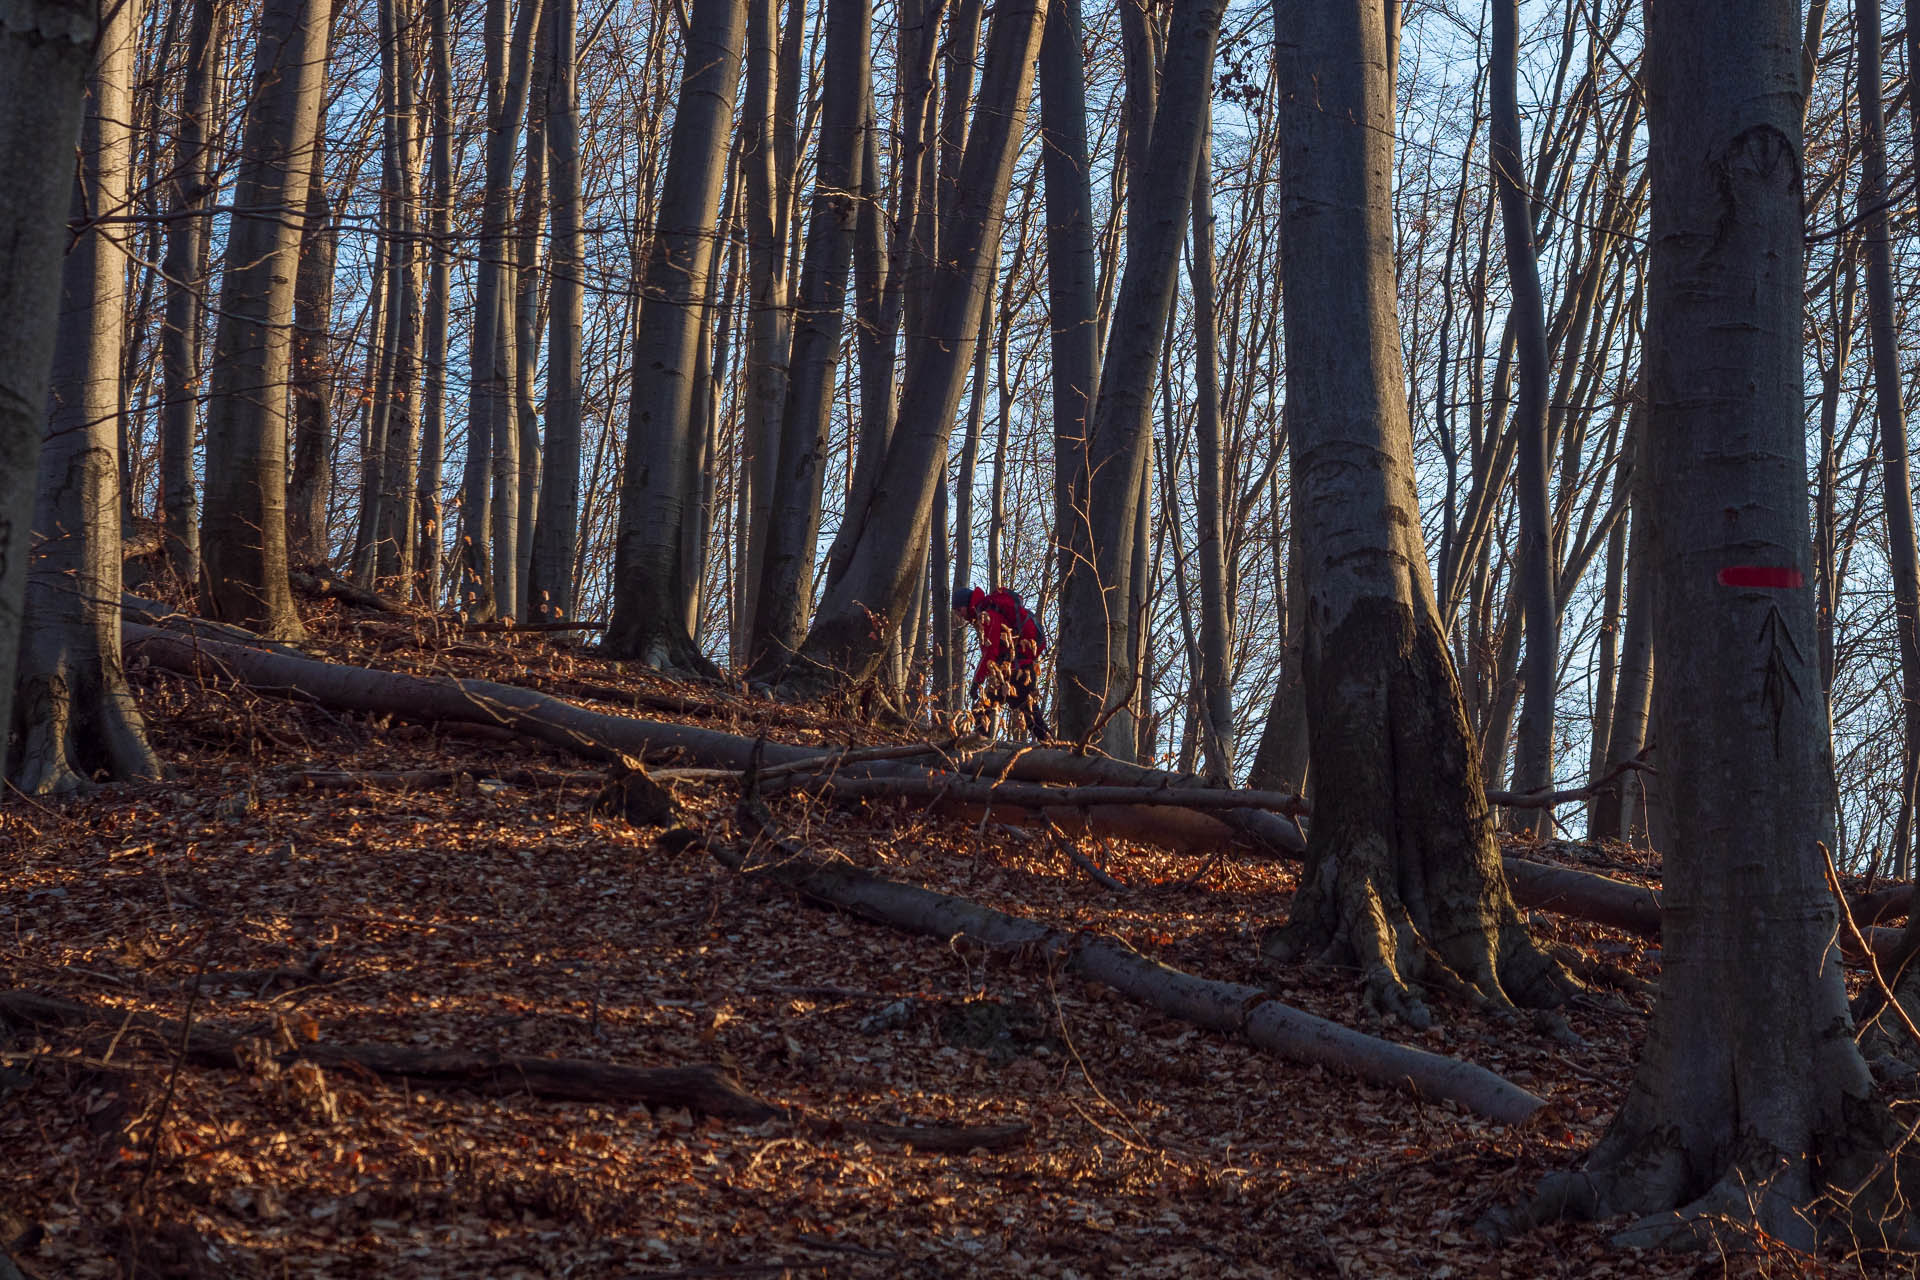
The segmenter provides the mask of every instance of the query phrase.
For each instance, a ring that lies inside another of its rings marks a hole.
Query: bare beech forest
[[[1920,1255],[1920,916],[1909,923],[1920,786],[1920,574],[1905,406],[1917,399],[1920,0],[291,0],[0,0],[0,1148],[0,1277],[975,1275],[1911,1275]]]

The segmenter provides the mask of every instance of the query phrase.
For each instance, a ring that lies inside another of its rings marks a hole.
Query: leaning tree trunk
[[[852,264],[857,209],[854,194],[860,184],[872,16],[870,0],[838,0],[828,6],[820,147],[802,271],[793,320],[793,339],[777,448],[779,466],[773,482],[763,556],[752,612],[754,629],[747,648],[756,655],[755,670],[763,674],[778,670],[804,637],[811,603],[837,366],[841,347],[849,269]]]
[[[23,738],[13,784],[30,795],[78,789],[95,777],[151,777],[160,774],[122,671],[118,603],[121,593],[120,390],[129,224],[88,220],[121,217],[129,204],[133,83],[141,9],[129,3],[106,10],[93,62],[91,100],[81,133],[78,176],[67,181],[74,224],[82,228],[65,256],[46,434],[39,461],[16,702]],[[70,13],[28,11],[26,16],[44,18],[53,43],[86,33],[85,21]],[[58,113],[42,121],[70,140]]]
[[[1188,219],[1224,0],[1175,0],[1164,68],[1164,84],[1136,191],[1129,203],[1128,254],[1101,373],[1087,452],[1086,511],[1071,518],[1064,533],[1060,641],[1058,655],[1060,736],[1068,740],[1087,736],[1105,716],[1103,743],[1111,754],[1132,754],[1133,720],[1119,711],[1136,692],[1131,628],[1137,624],[1132,601],[1145,593],[1132,572],[1148,460],[1154,385],[1171,312],[1181,243]]]
[[[1868,300],[1868,326],[1881,445],[1883,501],[1901,676],[1904,735],[1895,827],[1890,848],[1893,875],[1902,880],[1911,873],[1916,782],[1920,780],[1920,558],[1917,554],[1907,432],[1902,401],[1902,372],[1897,344],[1887,189],[1887,157],[1884,113],[1882,108],[1880,16],[1877,4],[1859,0],[1855,6],[1859,35],[1860,78],[1859,93],[1864,177],[1858,192]]]
[[[422,410],[420,456],[416,483],[418,598],[430,606],[439,604],[443,522],[440,494],[444,454],[453,181],[452,63],[449,0],[427,0],[429,55],[433,63],[429,99],[432,138],[429,149],[428,270],[423,320]]]
[[[547,405],[538,509],[533,529],[527,593],[534,618],[543,621],[572,620],[574,604],[573,566],[578,538],[580,492],[581,404],[581,329],[584,291],[584,239],[581,227],[581,186],[578,145],[579,111],[577,92],[577,0],[550,0],[551,43],[545,135],[550,206],[549,307]]]
[[[461,606],[471,617],[484,618],[513,609],[518,507],[514,485],[501,486],[500,472],[511,482],[517,478],[517,433],[511,428],[514,409],[511,308],[512,244],[508,229],[516,149],[527,95],[534,31],[542,0],[524,0],[509,36],[506,0],[488,0],[485,31],[488,128],[482,218],[470,359],[468,434],[460,514]]]
[[[198,385],[204,315],[211,165],[207,138],[217,99],[217,67],[224,34],[226,6],[222,0],[194,0],[186,49],[187,64],[169,195],[175,220],[166,227],[166,250],[162,265],[166,293],[161,338],[163,392],[161,410],[162,464],[161,503],[166,534],[166,557],[177,582],[190,590],[197,588],[199,576],[199,505],[194,463],[198,421]]]
[[[0,744],[10,733],[31,530],[17,515],[31,509],[43,434],[50,367],[60,315],[62,253],[68,234],[63,217],[73,195],[74,146],[80,135],[86,81],[101,14],[94,0],[17,0],[0,23],[0,83],[36,86],[0,112],[0,171],[8,176],[0,191]],[[6,766],[4,746],[0,746],[0,775]]]
[[[721,196],[745,25],[745,0],[695,0],[687,33],[686,69],[670,139],[666,174],[642,290],[614,566],[614,605],[603,647],[611,656],[639,660],[654,668],[712,672],[712,664],[699,652],[685,622],[682,545],[685,508],[690,501],[688,460],[707,424],[691,420],[697,344],[703,340],[707,275],[714,261],[713,229]]]
[[[1394,290],[1391,189],[1393,136],[1386,34],[1380,5],[1354,0],[1350,4],[1275,5],[1282,120],[1282,234],[1288,269],[1284,308],[1292,463],[1307,614],[1304,665],[1315,801],[1305,876],[1289,923],[1269,944],[1278,953],[1318,955],[1359,969],[1368,1000],[1419,1027],[1431,1019],[1417,986],[1433,982],[1494,1005],[1552,1003],[1565,993],[1565,977],[1531,940],[1503,880],[1477,757],[1432,587],[1421,535]]]
[[[1517,101],[1518,0],[1492,0],[1491,156],[1499,197],[1508,268],[1519,383],[1514,425],[1519,434],[1517,491],[1522,536],[1515,589],[1522,593],[1525,633],[1524,694],[1515,749],[1514,789],[1524,792],[1545,789],[1552,782],[1552,737],[1557,674],[1557,636],[1548,467],[1548,347]],[[1514,814],[1517,826],[1540,833],[1552,829],[1547,811]]]
[[[1849,1215],[1857,1244],[1874,1249],[1907,1218],[1888,1209],[1888,1141],[1898,1136],[1855,1044],[1834,944],[1838,925],[1821,843],[1831,838],[1811,595],[1801,585],[1811,565],[1804,430],[1802,181],[1798,9],[1790,0],[1662,0],[1645,8],[1652,221],[1646,370],[1657,680],[1654,693],[1672,835],[1664,853],[1663,974],[1644,1053],[1622,1109],[1582,1170],[1549,1182],[1544,1208],[1648,1215],[1617,1238],[1634,1246],[1764,1233],[1797,1249],[1816,1243],[1814,1199],[1831,1189],[1828,1212]]]
[[[288,585],[286,498],[287,410],[294,286],[302,221],[285,211],[304,205],[315,151],[315,128],[322,107],[331,0],[265,0],[227,244],[207,422],[207,485],[202,524],[203,606],[207,614],[281,640],[297,639],[303,634]]]
[[[993,17],[974,121],[960,169],[959,203],[944,227],[925,314],[927,341],[913,349],[903,381],[897,425],[868,502],[846,516],[856,526],[843,574],[828,589],[808,638],[780,676],[783,684],[796,691],[841,686],[873,677],[907,614],[910,594],[922,588],[935,485],[942,483],[950,435],[987,291],[992,252],[1003,227],[1015,153],[1025,119],[1032,65],[1045,16],[1046,0],[1010,0]]]
[[[1196,483],[1195,490],[1197,537],[1195,553],[1199,563],[1200,735],[1209,776],[1230,781],[1234,770],[1234,734],[1229,650],[1231,646],[1228,615],[1226,549],[1223,522],[1224,481],[1217,321],[1215,299],[1210,125],[1203,124],[1199,161],[1195,169],[1191,264],[1195,337],[1197,344]]]

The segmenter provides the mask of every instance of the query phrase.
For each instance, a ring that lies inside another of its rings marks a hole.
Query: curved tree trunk
[[[1359,968],[1369,1001],[1420,1026],[1431,1019],[1415,984],[1435,982],[1493,1004],[1546,1004],[1564,995],[1568,980],[1531,940],[1503,880],[1477,758],[1422,547],[1394,291],[1391,206],[1392,124],[1386,35],[1380,5],[1357,0],[1347,4],[1275,5],[1283,120],[1282,231],[1288,269],[1285,297],[1289,424],[1307,618],[1304,664],[1315,798],[1307,867],[1290,922],[1269,944],[1277,953],[1317,955]]]
[[[666,176],[642,290],[614,566],[615,597],[603,648],[613,656],[638,660],[656,668],[712,672],[712,665],[699,652],[685,623],[682,543],[689,474],[688,460],[707,424],[691,420],[697,344],[702,341],[707,277],[715,258],[712,232],[718,213],[746,23],[745,0],[696,0],[687,32],[686,68],[670,142]]]
[[[1816,1221],[1806,1208],[1827,1187],[1867,1249],[1907,1220],[1889,1208],[1887,1145],[1899,1128],[1872,1096],[1871,1080],[1854,1040],[1834,944],[1838,924],[1820,843],[1831,838],[1811,595],[1800,586],[1811,565],[1803,411],[1800,63],[1798,6],[1786,0],[1664,0],[1646,10],[1653,227],[1646,351],[1654,635],[1660,674],[1654,691],[1672,836],[1665,853],[1663,974],[1645,1051],[1623,1107],[1583,1170],[1550,1183],[1545,1207],[1649,1215],[1616,1239],[1633,1245],[1693,1241],[1757,1229],[1793,1247],[1812,1247]]]
[[[0,83],[37,86],[34,93],[19,96],[0,117],[0,169],[9,179],[0,192],[0,744],[10,735],[29,550],[33,529],[18,514],[33,509],[37,469],[45,427],[49,374],[61,309],[61,255],[68,233],[63,214],[70,206],[74,185],[74,151],[84,116],[84,91],[101,14],[94,0],[23,0],[0,26]],[[7,751],[0,745],[0,774],[5,772]]]
[[[755,670],[763,674],[777,670],[802,641],[811,605],[835,385],[858,212],[855,197],[862,180],[864,128],[872,26],[871,0],[839,0],[828,7],[821,140],[803,266],[793,316],[793,339],[777,448],[779,464],[774,480],[749,648],[756,655]]]
[[[781,674],[781,682],[793,691],[838,687],[872,678],[908,614],[909,596],[924,588],[925,553],[932,515],[934,486],[942,482],[948,444],[989,282],[988,272],[1005,217],[1014,158],[1026,114],[1032,66],[1045,13],[1045,0],[1014,0],[997,10],[990,31],[976,114],[960,169],[959,202],[944,228],[925,313],[925,340],[910,355],[902,385],[897,425],[868,503],[846,515],[854,530],[844,572],[828,589],[808,638]]]
[[[262,16],[227,248],[207,423],[208,472],[202,525],[203,607],[207,615],[283,640],[299,639],[303,629],[293,606],[288,582],[286,498],[287,411],[294,285],[303,219],[289,218],[284,211],[304,204],[315,155],[316,127],[322,105],[330,19],[330,0],[268,0]]]
[[[122,216],[129,202],[132,102],[140,6],[130,3],[107,9],[93,63],[89,105],[81,132],[78,175],[68,181],[74,224],[81,229],[65,256],[46,434],[39,461],[16,706],[23,733],[14,784],[30,795],[79,789],[94,777],[154,777],[160,773],[123,675],[118,604],[121,592],[121,480],[119,436],[127,223],[89,223],[89,218]],[[57,11],[45,15],[55,33],[85,29]]]
[[[1075,740],[1089,734],[1106,715],[1102,744],[1112,755],[1129,756],[1135,747],[1133,719],[1117,709],[1135,693],[1134,601],[1145,597],[1146,584],[1134,582],[1133,559],[1142,530],[1139,515],[1147,474],[1154,387],[1171,312],[1181,242],[1187,225],[1224,0],[1175,0],[1164,66],[1164,86],[1154,113],[1151,139],[1129,203],[1128,255],[1103,363],[1087,453],[1088,482],[1085,512],[1069,519],[1064,544],[1059,655],[1059,736]]]
[[[1518,0],[1492,0],[1491,156],[1502,215],[1517,355],[1518,393],[1514,424],[1519,435],[1517,493],[1522,537],[1515,588],[1522,595],[1525,632],[1524,693],[1515,748],[1514,790],[1525,792],[1548,788],[1552,780],[1552,741],[1557,675],[1557,633],[1548,467],[1548,346],[1517,102]],[[1515,814],[1517,825],[1540,833],[1552,829],[1546,812]]]
[[[198,419],[198,384],[205,306],[208,215],[204,211],[211,189],[207,137],[217,102],[217,65],[225,34],[225,0],[194,0],[186,49],[187,63],[169,199],[177,218],[166,227],[166,250],[162,265],[166,296],[161,338],[163,390],[161,414],[162,458],[161,502],[166,533],[167,560],[178,583],[193,590],[199,579],[199,492],[194,466]]]

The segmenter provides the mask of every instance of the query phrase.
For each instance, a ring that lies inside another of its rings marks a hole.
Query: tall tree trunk
[[[301,223],[283,212],[301,204],[310,180],[317,123],[323,102],[331,0],[265,0],[228,237],[207,424],[208,473],[202,526],[203,606],[208,614],[282,640],[298,639],[304,631],[292,604],[287,576],[286,427],[293,294]]]
[[[1071,555],[1071,535],[1088,510],[1090,429],[1099,363],[1097,281],[1080,0],[1054,0],[1047,15],[1039,60],[1054,448],[1053,536],[1063,581]]]
[[[1902,880],[1911,874],[1916,781],[1920,781],[1920,554],[1916,548],[1907,433],[1902,400],[1900,358],[1896,339],[1887,184],[1887,150],[1881,86],[1881,26],[1878,0],[1855,0],[1860,62],[1859,92],[1863,173],[1857,200],[1866,264],[1869,333],[1882,459],[1883,498],[1900,667],[1904,735],[1895,828],[1890,847],[1893,875]]]
[[[689,25],[681,93],[670,140],[665,180],[645,276],[634,358],[627,446],[615,551],[613,612],[603,646],[611,654],[663,669],[714,671],[693,642],[678,604],[684,598],[682,541],[688,481],[688,458],[706,424],[691,422],[696,343],[702,342],[707,276],[715,257],[712,232],[718,214],[746,22],[745,0],[695,0]]]
[[[803,639],[811,605],[831,418],[857,212],[854,194],[860,186],[872,23],[871,0],[836,0],[828,5],[821,138],[804,261],[794,315],[794,333],[761,576],[753,613],[756,632],[748,648],[757,655],[754,669],[763,676],[777,670]]]
[[[1415,984],[1434,980],[1494,1004],[1554,1002],[1568,989],[1563,973],[1533,943],[1505,884],[1468,724],[1422,547],[1395,299],[1391,192],[1393,120],[1382,9],[1370,0],[1341,4],[1274,4],[1283,142],[1281,173],[1289,427],[1307,616],[1304,666],[1315,795],[1306,872],[1288,926],[1268,941],[1272,953],[1321,955],[1358,968],[1368,1001],[1420,1027],[1431,1019]]]
[[[1519,437],[1517,491],[1522,538],[1515,589],[1523,595],[1525,633],[1524,692],[1515,757],[1514,789],[1524,791],[1542,790],[1552,782],[1552,741],[1556,693],[1558,616],[1554,600],[1555,561],[1552,547],[1548,467],[1548,398],[1549,354],[1522,145],[1517,86],[1519,0],[1492,0],[1491,156],[1501,210],[1516,339],[1519,389],[1514,425]],[[1516,826],[1539,833],[1551,829],[1546,810],[1516,810]]]
[[[431,133],[429,166],[430,202],[427,213],[429,262],[423,321],[422,405],[420,459],[416,482],[418,599],[432,607],[439,604],[443,522],[441,491],[444,458],[447,367],[447,327],[450,298],[451,217],[453,178],[452,63],[449,0],[427,0],[429,58],[433,61],[429,102]]]
[[[1224,486],[1211,188],[1211,128],[1205,126],[1195,175],[1191,263],[1194,335],[1197,346],[1196,486],[1195,491],[1200,602],[1199,619],[1201,742],[1209,776],[1230,781],[1234,771],[1234,730],[1231,679],[1227,660],[1230,648],[1222,503]]]
[[[518,434],[512,427],[515,404],[511,295],[513,247],[509,231],[514,161],[528,91],[534,27],[542,0],[523,0],[509,38],[506,0],[488,0],[485,37],[488,128],[482,220],[470,361],[469,415],[459,537],[462,560],[461,603],[468,615],[482,618],[513,610],[516,566]]]
[[[584,246],[578,141],[579,113],[577,82],[577,0],[550,0],[552,28],[546,128],[547,172],[552,210],[550,225],[547,402],[539,506],[533,529],[527,591],[533,617],[546,621],[572,619],[576,587],[572,575],[579,525],[581,424],[581,331],[584,291]]]
[[[158,777],[160,772],[122,670],[118,603],[121,591],[121,469],[119,465],[123,328],[129,227],[123,219],[130,199],[134,75],[141,6],[129,3],[105,9],[94,53],[89,102],[80,136],[78,175],[66,179],[76,235],[66,253],[45,436],[39,460],[15,708],[23,738],[13,784],[31,796],[78,789],[94,778]],[[52,57],[24,59],[28,68],[57,71],[65,60],[61,42],[90,35],[87,15],[49,6],[20,15],[43,22]],[[55,103],[41,121],[66,143],[73,137]],[[4,46],[14,54],[19,28],[9,20]],[[36,229],[24,220],[20,239],[31,242]],[[46,348],[29,336],[28,350]],[[20,173],[30,185],[40,175]]]
[[[741,478],[748,512],[740,573],[745,584],[738,594],[746,607],[736,622],[736,638],[754,634],[753,612],[764,567],[766,531],[777,474],[780,421],[785,402],[792,337],[787,271],[787,211],[791,178],[790,164],[783,168],[779,139],[792,123],[782,124],[776,108],[781,79],[778,0],[749,0],[742,127],[741,168],[746,209],[749,304],[746,366],[748,382],[743,414]],[[863,200],[860,217],[879,219]]]
[[[294,329],[289,360],[293,419],[293,462],[288,484],[288,552],[299,563],[319,564],[328,561],[328,501],[331,476],[333,367],[329,337],[338,236],[327,197],[322,140],[316,135],[314,157],[308,179],[294,291]]]
[[[1647,360],[1657,719],[1673,837],[1664,852],[1663,974],[1645,1051],[1622,1109],[1583,1169],[1550,1183],[1545,1208],[1648,1215],[1615,1239],[1636,1246],[1750,1236],[1755,1227],[1792,1248],[1814,1247],[1817,1219],[1807,1211],[1822,1191],[1867,1247],[1879,1247],[1891,1202],[1889,1145],[1899,1129],[1879,1103],[1851,1030],[1821,842],[1831,840],[1811,596],[1799,586],[1810,564],[1804,429],[1802,188],[1798,6],[1788,1],[1668,0],[1645,6],[1652,215]]]
[[[414,507],[418,460],[417,378],[420,316],[418,275],[417,188],[413,165],[416,104],[410,33],[410,0],[383,0],[392,33],[391,83],[386,89],[394,170],[393,186],[388,198],[391,228],[387,334],[390,356],[382,456],[378,461],[381,476],[379,516],[374,529],[374,578],[396,582],[404,596],[414,577],[416,518]]]
[[[1175,0],[1166,56],[1163,89],[1129,221],[1129,250],[1102,369],[1087,458],[1090,481],[1084,518],[1069,520],[1063,542],[1058,732],[1065,740],[1085,737],[1106,716],[1102,747],[1123,758],[1131,753],[1133,726],[1119,708],[1133,693],[1135,670],[1131,631],[1136,626],[1132,566],[1147,459],[1154,382],[1171,309],[1181,241],[1187,224],[1224,0]]]
[[[935,486],[942,481],[951,429],[989,282],[990,249],[1002,232],[1015,152],[1025,116],[1030,84],[1027,73],[1038,50],[1046,0],[1014,0],[996,10],[991,26],[977,109],[960,172],[960,202],[943,231],[942,250],[934,264],[925,329],[928,339],[908,361],[896,428],[869,501],[846,515],[855,528],[844,573],[828,590],[802,649],[781,675],[782,683],[793,689],[834,687],[871,678],[907,613],[909,594],[920,588]]]
[[[63,218],[74,192],[74,148],[81,135],[88,68],[92,63],[101,10],[94,0],[36,0],[11,11],[15,20],[0,25],[0,83],[36,86],[0,113],[0,169],[9,179],[0,189],[0,745],[11,735],[15,683],[32,528],[18,514],[33,509],[55,337],[61,314],[62,250],[69,234]],[[5,746],[0,746],[0,776],[7,767]]]
[[[166,296],[161,342],[163,390],[161,414],[162,460],[162,504],[167,560],[178,583],[195,590],[199,577],[199,503],[194,458],[197,441],[199,369],[204,324],[210,183],[208,131],[217,109],[218,64],[224,40],[225,0],[193,0],[186,51],[186,68],[168,202],[176,219],[166,227],[166,250],[162,265]]]

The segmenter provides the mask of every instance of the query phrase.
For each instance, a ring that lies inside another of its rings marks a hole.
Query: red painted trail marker
[[[1717,580],[1721,586],[1741,588],[1789,589],[1804,586],[1804,576],[1800,570],[1786,566],[1766,566],[1746,565],[1725,567],[1717,573]]]

